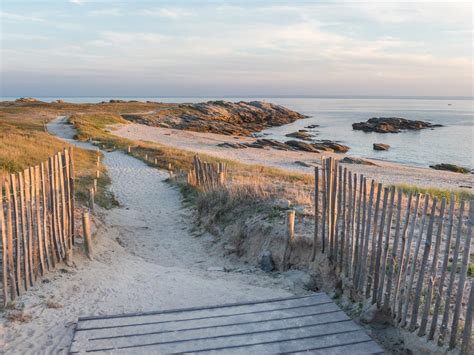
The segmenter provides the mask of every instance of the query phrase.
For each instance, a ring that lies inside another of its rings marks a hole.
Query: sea
[[[474,170],[474,100],[470,98],[406,98],[316,97],[34,97],[40,100],[50,102],[59,99],[74,103],[95,103],[114,99],[185,103],[201,102],[210,100],[249,101],[259,100],[279,104],[308,116],[309,117],[280,127],[273,127],[262,132],[266,137],[284,141],[289,139],[285,135],[311,125],[320,125],[316,129],[307,129],[315,135],[315,139],[336,141],[351,147],[348,155],[352,156],[390,161],[413,166],[427,167],[434,164],[445,163],[456,164]],[[416,120],[421,120],[444,125],[439,128],[416,131],[407,131],[396,134],[368,133],[352,130],[352,123],[364,121],[372,117],[400,117]],[[382,143],[391,145],[389,151],[373,151],[373,143]],[[10,97],[0,97],[1,102],[17,99]]]

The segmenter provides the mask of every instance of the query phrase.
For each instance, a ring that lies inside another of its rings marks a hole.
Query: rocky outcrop
[[[443,164],[430,165],[430,168],[437,170],[442,170],[454,172],[459,173],[467,174],[471,171],[469,169],[452,164],[442,163]]]
[[[428,122],[415,120],[409,120],[404,118],[390,117],[374,117],[365,122],[361,122],[352,124],[353,130],[361,130],[365,132],[388,133],[398,133],[404,130],[419,130],[429,128],[442,127],[442,125],[436,124],[432,124]]]
[[[31,103],[40,102],[40,101],[34,98],[28,97],[24,98],[23,96],[22,98],[16,99],[15,102],[27,103]]]
[[[140,114],[126,114],[122,115],[123,118],[131,121],[152,126],[156,126],[179,129],[222,134],[227,135],[248,136],[254,132],[258,132],[268,127],[284,125],[306,117],[296,112],[282,106],[260,101],[244,102],[242,101],[237,103],[219,100],[201,103],[189,104],[170,104],[159,110],[148,113]]]
[[[287,137],[295,138],[303,140],[310,141],[313,139],[313,135],[309,133],[305,130],[299,130],[299,131],[291,133],[284,135]]]
[[[358,164],[372,166],[377,166],[376,164],[364,159],[351,157],[345,157],[344,159],[340,160],[341,163],[352,164]]]
[[[389,150],[390,146],[391,145],[380,143],[374,143],[373,146],[373,150],[384,151]]]
[[[283,143],[273,139],[257,139],[256,141],[249,143],[242,143],[224,142],[217,145],[221,147],[240,149],[249,147],[252,148],[271,148],[279,150],[292,151],[303,151],[315,153],[319,153],[322,151],[327,151],[340,153],[344,153],[348,151],[349,147],[342,144],[331,141],[323,141],[315,143],[308,143],[296,140],[290,140]]]
[[[318,153],[321,151],[317,149],[316,149],[313,144],[303,142],[295,140],[289,140],[291,141],[286,141],[285,144],[291,147],[295,150]]]

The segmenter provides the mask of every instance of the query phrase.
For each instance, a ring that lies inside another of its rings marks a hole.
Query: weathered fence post
[[[84,210],[82,218],[83,222],[84,246],[87,257],[92,260],[93,250],[91,236],[90,221],[89,212],[85,211]]]
[[[453,253],[452,267],[451,268],[450,275],[449,284],[446,290],[445,302],[443,315],[438,338],[438,344],[441,345],[444,343],[448,323],[450,307],[450,301],[454,286],[455,279],[457,268],[458,259],[461,237],[465,204],[465,200],[461,200],[458,222],[456,233],[455,247]]]
[[[94,212],[95,199],[94,196],[94,189],[92,186],[89,190],[89,209],[90,209],[93,214]]]
[[[471,200],[469,204],[468,227],[468,232],[465,241],[462,260],[461,269],[458,282],[455,306],[453,313],[453,319],[451,327],[451,332],[449,344],[449,348],[452,349],[455,347],[461,308],[462,304],[463,294],[465,284],[465,280],[467,275],[467,269],[469,264],[471,240],[473,231],[474,221],[474,200]],[[453,270],[457,268],[457,264],[453,264],[452,266]]]
[[[286,242],[283,256],[281,269],[286,271],[287,267],[287,263],[289,260],[291,250],[291,246],[294,240],[294,232],[295,214],[295,210],[289,210],[286,214]]]
[[[315,226],[314,230],[313,247],[311,257],[311,261],[315,260],[317,244],[318,231],[319,209],[319,168],[315,166],[315,191],[314,195],[315,203],[314,201],[315,207]]]
[[[470,291],[469,298],[467,306],[465,322],[464,331],[461,349],[461,354],[466,355],[472,352],[471,346],[473,336],[472,331],[474,307],[474,280],[471,280],[470,287]]]

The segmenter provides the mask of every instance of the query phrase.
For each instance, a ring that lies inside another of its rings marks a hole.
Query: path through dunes
[[[90,261],[77,252],[74,257],[75,267],[65,267],[48,275],[20,300],[25,304],[24,312],[33,318],[27,323],[8,322],[2,317],[0,331],[3,335],[5,353],[65,353],[71,341],[75,322],[80,315],[101,315],[227,303],[290,296],[283,283],[279,281],[217,252],[212,253],[213,238],[206,234],[198,236],[192,231],[191,213],[182,206],[179,192],[166,183],[167,174],[123,153],[117,151],[104,154],[104,161],[112,181],[111,188],[121,207],[99,212],[94,261]],[[59,118],[47,126],[50,131],[65,139],[71,139],[75,131],[63,123],[65,118]],[[231,272],[207,271],[210,266],[227,267]],[[81,147],[96,149],[87,143],[80,143]],[[50,308],[55,304],[61,308]]]

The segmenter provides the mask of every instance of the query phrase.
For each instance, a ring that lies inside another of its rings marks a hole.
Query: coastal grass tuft
[[[445,198],[449,201],[451,194],[455,196],[457,200],[470,200],[474,199],[474,194],[463,190],[432,188],[434,187],[427,188],[406,184],[399,184],[395,187],[401,188],[404,194],[408,194],[410,191],[414,194],[424,194],[428,193],[430,196],[441,198]]]

